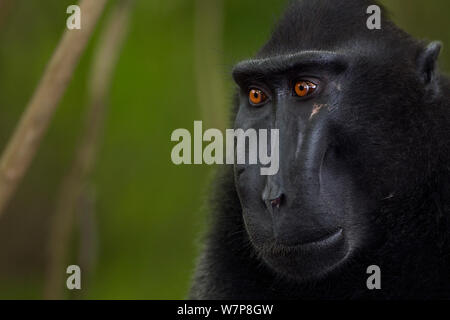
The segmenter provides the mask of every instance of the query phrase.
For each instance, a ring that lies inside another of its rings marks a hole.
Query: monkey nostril
[[[273,209],[274,208],[279,208],[281,203],[282,197],[283,196],[280,196],[276,198],[271,200],[270,203]]]
[[[262,194],[262,200],[269,212],[273,214],[275,209],[279,209],[281,205],[284,200],[284,196],[278,176],[268,176],[267,181]]]

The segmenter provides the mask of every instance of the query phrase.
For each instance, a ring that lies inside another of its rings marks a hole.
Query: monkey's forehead
[[[378,47],[388,47],[417,45],[417,41],[411,36],[396,26],[389,18],[388,10],[375,1],[357,0],[311,0],[305,1],[299,0],[292,2],[276,26],[269,41],[258,51],[257,57],[266,57],[283,54],[314,50],[323,50],[334,51],[344,47],[356,46],[360,43],[365,43],[359,47],[370,46],[372,51]],[[370,30],[367,26],[367,21],[370,16],[367,12],[368,8],[376,3],[381,9],[381,30]]]

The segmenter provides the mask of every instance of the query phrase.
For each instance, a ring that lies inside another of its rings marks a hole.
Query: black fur
[[[386,18],[386,10],[382,10],[382,30],[368,30],[366,9],[374,1],[358,0],[309,0],[293,2],[277,26],[271,38],[257,55],[259,59],[297,53],[306,50],[323,50],[339,53],[349,58],[349,70],[342,75],[344,93],[333,97],[328,102],[332,107],[328,117],[333,143],[351,167],[352,180],[362,194],[375,201],[366,217],[370,224],[350,222],[352,228],[358,227],[367,243],[358,244],[353,255],[337,268],[319,278],[302,280],[287,276],[268,266],[262,256],[264,252],[249,236],[236,186],[232,166],[221,168],[213,194],[211,213],[211,225],[197,269],[190,295],[194,299],[371,299],[450,298],[450,245],[449,241],[450,187],[450,116],[449,79],[435,70],[435,62],[441,45],[436,43],[427,46],[399,29]],[[374,264],[381,267],[382,290],[368,290],[366,286],[366,267]],[[392,194],[384,194],[390,187],[394,187]],[[235,108],[243,108],[239,99]],[[271,67],[277,68],[275,61]]]

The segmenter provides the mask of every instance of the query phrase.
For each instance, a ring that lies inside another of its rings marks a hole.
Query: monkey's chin
[[[286,246],[278,244],[274,244],[259,250],[263,259],[267,265],[277,273],[281,274],[289,278],[292,278],[300,282],[304,282],[312,280],[318,280],[335,271],[347,258],[349,254],[349,247],[345,237],[343,229],[340,229],[326,238],[313,242],[291,246]]]

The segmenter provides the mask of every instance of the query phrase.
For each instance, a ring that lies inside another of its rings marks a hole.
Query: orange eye
[[[312,94],[315,90],[317,86],[313,83],[309,81],[300,81],[295,84],[295,92],[297,96],[302,97]]]
[[[256,89],[251,89],[249,93],[249,100],[252,105],[258,105],[266,101],[267,100],[267,96],[266,95],[262,90]]]

